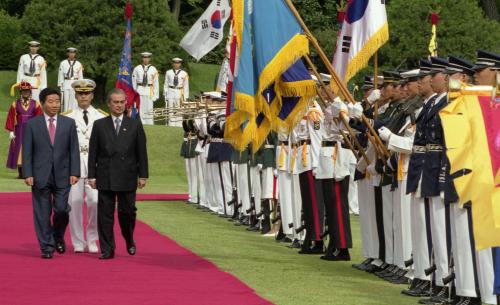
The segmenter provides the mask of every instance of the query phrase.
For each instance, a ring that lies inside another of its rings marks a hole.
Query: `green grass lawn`
[[[401,295],[400,290],[407,288],[403,285],[392,285],[372,275],[351,268],[352,262],[327,262],[320,260],[318,256],[299,255],[296,250],[289,249],[283,244],[275,242],[273,238],[263,237],[257,233],[246,232],[244,228],[236,227],[226,220],[196,209],[192,206],[179,202],[145,202],[139,204],[139,218],[158,231],[177,241],[181,245],[216,264],[223,270],[233,274],[256,290],[257,293],[276,304],[285,305],[322,305],[395,304],[400,305],[415,304],[417,300]],[[353,262],[361,261],[360,248],[359,217],[352,217],[354,248],[351,252]]]
[[[391,304],[414,304],[416,300],[401,296],[400,291],[405,286],[394,286],[365,273],[352,269],[349,262],[323,262],[316,256],[302,256],[269,238],[265,238],[259,235],[234,226],[226,220],[203,212],[179,202],[149,202],[139,204],[139,217],[158,231],[177,241],[181,245],[216,264],[222,269],[233,274],[253,288],[262,296],[277,304],[288,305],[324,305]],[[186,192],[186,182],[183,159],[179,155],[182,133],[181,129],[157,125],[146,127],[150,167],[150,178],[144,192],[161,193]],[[29,191],[22,180],[15,180],[17,172],[4,169],[8,146],[8,135],[3,131],[0,135],[0,192]],[[199,65],[191,68],[192,92],[203,90],[210,90],[213,83],[216,67]],[[15,76],[15,72],[0,72],[0,118],[5,118],[5,111],[12,100],[7,94]],[[352,226],[355,248],[351,253],[354,262],[360,262],[359,229],[358,218],[354,217]]]

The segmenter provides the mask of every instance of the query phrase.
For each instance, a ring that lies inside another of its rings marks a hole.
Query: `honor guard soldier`
[[[37,41],[30,41],[29,46],[30,52],[21,56],[20,58],[17,75],[17,83],[24,81],[30,83],[32,92],[32,98],[37,101],[39,100],[39,95],[40,91],[47,87],[46,62],[44,58],[40,55],[38,53],[41,44]]]
[[[335,101],[324,110],[324,117],[321,121],[321,146],[318,151],[312,151],[317,154],[317,167],[313,172],[316,179],[321,182],[322,197],[325,205],[326,222],[328,226],[329,241],[326,253],[321,259],[332,261],[350,261],[349,248],[352,248],[352,238],[349,211],[349,206],[348,197],[351,165],[356,163],[356,159],[352,151],[344,147],[342,138],[340,132],[341,127],[333,120],[342,115],[347,115],[348,107],[339,99],[335,99]],[[358,102],[355,106],[361,112],[363,107]]]
[[[108,114],[102,110],[94,108],[91,104],[93,100],[96,85],[94,81],[89,79],[81,79],[73,82],[72,87],[75,93],[77,104],[74,109],[70,109],[62,114],[75,120],[77,129],[78,139],[80,149],[81,177],[77,183],[71,187],[69,198],[69,204],[71,207],[69,218],[69,223],[72,243],[75,252],[80,253],[87,250],[91,253],[98,253],[98,248],[96,243],[98,239],[97,220],[97,213],[98,191],[90,186],[87,179],[88,169],[88,162],[89,142],[94,122],[99,119],[106,117]],[[83,211],[83,205],[86,201],[87,209],[87,226],[84,230]],[[86,230],[86,238],[84,233]]]
[[[182,102],[186,101],[189,97],[189,78],[187,72],[181,69],[182,59],[178,58],[172,58],[172,68],[166,72],[164,86],[164,91],[166,106],[167,109],[170,109],[174,107],[179,107]],[[179,127],[181,125],[180,122],[170,122],[170,116],[167,116],[167,125],[171,126],[175,126]]]
[[[324,227],[324,205],[322,201],[321,190],[321,182],[314,177],[318,164],[318,152],[321,146],[321,121],[323,118],[323,114],[318,104],[315,102],[309,106],[306,114],[297,125],[294,130],[292,142],[297,143],[297,150],[294,150],[293,162],[299,177],[302,202],[302,207],[304,218],[304,225],[306,232],[305,239],[299,252],[301,254],[319,254],[324,253],[322,236]]]
[[[152,112],[154,103],[159,97],[159,74],[156,68],[150,64],[152,55],[149,51],[141,53],[142,64],[135,67],[132,76],[132,80],[134,89],[140,96],[140,112],[139,114],[143,125],[154,125],[154,120]]]
[[[58,79],[58,87],[60,88],[62,96],[62,111],[65,112],[70,109],[75,109],[77,105],[75,97],[75,92],[73,89],[72,85],[75,80],[79,80],[83,79],[83,65],[76,59],[77,49],[73,47],[67,48],[68,59],[61,61],[59,66]]]
[[[403,83],[402,87],[404,100],[403,102],[389,123],[378,129],[379,136],[387,145],[387,149],[392,154],[391,158],[387,161],[389,167],[395,172],[392,183],[393,188],[391,191],[393,207],[392,222],[394,257],[393,263],[396,267],[392,275],[384,279],[396,284],[407,284],[409,280],[407,266],[411,261],[412,241],[411,234],[411,196],[406,193],[406,185],[409,159],[412,152],[413,143],[415,131],[414,126],[418,113],[422,107],[422,98],[419,94],[419,87],[418,82],[419,68],[401,73]]]
[[[30,119],[43,113],[40,103],[32,98],[31,93],[31,85],[27,82],[23,82],[19,84],[15,84],[12,88],[13,89],[17,88],[20,92],[20,98],[13,102],[9,108],[5,125],[5,129],[9,132],[10,145],[7,160],[7,168],[13,169],[17,169],[19,174],[18,178],[22,178],[22,158],[21,153],[24,129],[27,121]],[[14,92],[11,89],[12,96]]]
[[[186,118],[182,121],[182,125],[184,132],[184,136],[180,154],[185,160],[185,166],[186,174],[188,181],[188,193],[189,197],[187,201],[187,204],[198,203],[198,171],[197,160],[198,153],[196,150],[198,143],[198,129],[195,125],[195,122],[193,118]]]

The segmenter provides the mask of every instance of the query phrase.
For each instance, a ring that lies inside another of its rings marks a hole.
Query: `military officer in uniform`
[[[67,48],[68,59],[61,61],[59,66],[58,77],[58,87],[60,88],[62,96],[62,111],[65,112],[71,109],[75,109],[77,105],[75,98],[75,92],[73,89],[72,85],[75,80],[79,80],[83,79],[83,65],[76,59],[77,49],[73,47]]]
[[[164,86],[164,91],[166,106],[166,108],[178,107],[182,102],[186,101],[189,97],[189,78],[187,72],[181,69],[182,59],[178,58],[172,58],[172,68],[166,72]],[[167,125],[172,126],[180,126],[180,122],[170,122],[170,117],[167,117]]]
[[[87,179],[89,143],[93,125],[96,120],[106,117],[108,114],[102,110],[94,108],[91,104],[93,99],[93,92],[96,86],[95,81],[88,79],[81,79],[73,82],[72,86],[77,100],[77,105],[74,109],[70,109],[62,114],[75,120],[80,150],[81,174],[81,179],[75,184],[71,188],[69,196],[69,205],[72,207],[69,215],[69,223],[72,243],[75,252],[80,253],[87,250],[91,253],[98,253],[98,248],[96,243],[98,239],[97,222],[97,211],[98,191],[90,186]],[[83,211],[83,205],[85,201],[87,208],[87,226],[84,230]],[[86,230],[86,236],[83,235]]]
[[[186,118],[182,121],[182,125],[184,130],[184,135],[183,142],[181,146],[181,150],[180,155],[184,158],[185,162],[186,175],[188,180],[188,193],[189,197],[186,203],[199,203],[198,198],[198,175],[199,175],[197,163],[198,159],[198,153],[196,150],[198,143],[198,129],[195,125],[195,122],[193,118]]]
[[[38,53],[41,44],[37,41],[30,41],[29,46],[30,52],[21,56],[20,58],[17,75],[17,83],[24,81],[28,82],[32,87],[32,98],[37,101],[39,101],[39,95],[40,91],[47,87],[46,62],[44,58],[40,55]]]
[[[134,89],[140,96],[140,105],[139,114],[143,125],[154,125],[154,119],[152,113],[154,103],[159,97],[159,74],[156,68],[150,64],[152,55],[149,51],[141,53],[142,64],[135,67],[132,76],[132,81]]]

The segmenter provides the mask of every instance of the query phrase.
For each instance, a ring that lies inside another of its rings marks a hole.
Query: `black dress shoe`
[[[419,300],[418,304],[446,304],[448,299],[448,287],[442,286],[437,286],[433,288],[433,293],[430,299],[423,299]]]
[[[327,254],[327,255],[319,257],[323,260],[332,261],[350,261],[350,255],[348,249],[339,249],[330,253]]]
[[[359,270],[365,270],[365,269],[367,266],[369,264],[374,260],[370,258],[366,259],[361,263],[359,264],[353,264],[352,267]]]
[[[134,244],[133,246],[127,247],[127,251],[129,255],[135,255],[136,253],[136,247]]]
[[[407,290],[403,290],[402,293],[409,296],[418,297],[428,297],[431,295],[430,292],[430,281],[426,280],[419,280],[419,283],[414,286],[414,288],[410,287],[411,288]]]
[[[481,298],[463,297],[461,297],[458,302],[457,302],[453,304],[460,305],[482,305]]]
[[[303,248],[297,253],[302,254],[313,254],[311,255],[319,254],[323,254],[324,252],[323,246],[317,245],[313,246],[315,247],[309,248]]]
[[[288,245],[287,247],[292,249],[296,249],[301,248],[300,241],[298,239],[294,239],[292,243],[293,244]]]
[[[51,259],[53,258],[53,254],[49,252],[45,252],[41,254],[41,258],[44,259]]]
[[[102,255],[98,258],[101,260],[113,259],[114,257],[114,252],[108,252],[110,253],[106,253],[100,254]]]
[[[60,254],[61,254],[65,253],[66,247],[65,248],[65,243],[63,242],[58,242],[60,243],[56,243],[56,251]]]
[[[292,243],[293,241],[292,239],[287,236],[284,237],[284,238],[280,240],[280,242],[285,243]]]

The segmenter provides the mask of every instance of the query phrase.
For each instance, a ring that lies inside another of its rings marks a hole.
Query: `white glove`
[[[313,176],[315,177],[316,176],[317,168],[313,168],[312,171]]]
[[[257,164],[257,167],[259,171],[261,171],[263,167],[263,165],[261,164]]]
[[[350,103],[349,102],[347,106],[348,110],[348,113],[349,117],[353,117],[354,104]]]
[[[378,129],[378,131],[379,135],[382,140],[388,142],[390,138],[393,133],[387,128],[386,127],[382,127]]]
[[[352,106],[352,112],[349,113],[351,113],[351,117],[356,119],[360,119],[362,117],[363,113],[363,108],[361,104],[362,103],[357,103],[353,105]]]
[[[373,162],[366,168],[368,169],[366,169],[368,173],[372,176],[374,176],[378,175],[378,173],[375,168],[375,162]]]
[[[273,169],[273,173],[274,177],[278,177],[278,170],[277,169]]]
[[[374,89],[367,98],[367,100],[370,105],[374,103],[376,101],[380,99],[381,95],[381,93],[379,89]]]
[[[332,104],[332,115],[334,118],[338,118],[341,112],[348,113],[348,108],[346,104],[340,100],[340,98],[336,97],[338,98],[335,98],[333,103]]]
[[[14,133],[15,132],[10,131],[12,132],[9,132],[9,138],[10,140],[14,140],[16,137]]]

